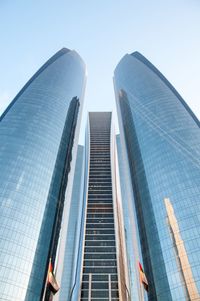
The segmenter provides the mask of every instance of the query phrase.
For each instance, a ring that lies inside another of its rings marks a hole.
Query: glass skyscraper
[[[45,284],[49,260],[50,256],[54,264],[62,218],[63,208],[68,205],[69,199],[65,199],[65,192],[68,187],[68,175],[71,168],[71,174],[74,168],[72,162],[76,159],[77,141],[79,131],[85,81],[85,66],[82,60],[76,52],[65,49],[61,49],[41,67],[37,73],[33,76],[15,98],[0,118],[0,246],[0,282],[1,300],[14,301],[41,301]]]
[[[119,176],[119,184],[121,191],[121,203],[124,222],[125,237],[127,256],[127,268],[129,283],[129,300],[140,301],[144,300],[144,294],[143,289],[140,284],[140,280],[138,267],[138,263],[140,259],[141,255],[139,244],[139,237],[137,229],[137,225],[134,207],[134,197],[132,191],[131,176],[129,170],[128,160],[124,155],[123,149],[122,140],[119,134],[116,137],[116,142],[118,158]]]
[[[86,175],[86,205],[84,219],[84,244],[82,268],[82,282],[80,298],[81,301],[93,301],[97,300],[108,301],[128,300],[126,269],[123,239],[123,229],[120,216],[121,212],[119,208],[119,195],[116,183],[116,163],[115,158],[116,154],[115,149],[113,130],[111,123],[112,115],[110,112],[90,112],[89,116],[87,132]]]
[[[124,155],[128,160],[133,192],[133,212],[128,213],[136,217],[142,257],[145,271],[149,284],[148,300],[170,301],[200,300],[200,184],[200,138],[199,121],[179,94],[167,80],[141,53],[136,52],[130,55],[125,55],[119,63],[114,73],[114,81],[121,139]]]
[[[80,264],[80,257],[82,256],[81,239],[82,236],[81,225],[82,216],[84,208],[83,203],[84,173],[85,169],[84,168],[84,155],[85,157],[84,146],[78,145],[77,157],[76,162],[75,171],[73,181],[73,187],[71,199],[71,203],[69,212],[68,225],[67,227],[63,225],[63,229],[67,229],[67,234],[64,230],[63,236],[66,238],[64,246],[62,248],[62,241],[60,248],[58,256],[58,270],[56,276],[57,279],[60,284],[60,288],[59,292],[55,295],[54,300],[64,301],[69,300],[78,300],[80,289],[80,273],[81,269]],[[62,222],[65,223],[65,215]],[[61,236],[61,242],[63,239]]]

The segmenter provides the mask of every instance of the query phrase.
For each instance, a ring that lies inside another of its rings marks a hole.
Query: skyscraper
[[[87,165],[86,170],[87,179],[86,184],[86,206],[85,215],[84,238],[83,263],[82,274],[81,301],[105,300],[127,300],[127,288],[128,286],[126,276],[123,237],[123,229],[120,215],[119,200],[119,195],[116,183],[116,173],[115,150],[113,130],[111,124],[111,120],[112,116],[110,112],[93,112],[89,114],[89,120],[87,132],[87,137],[88,145],[86,146],[88,159],[86,161]]]
[[[149,300],[158,300],[162,301],[169,300],[200,300],[200,208],[199,204],[200,190],[199,182],[200,178],[200,140],[199,121],[179,94],[167,80],[141,53],[135,52],[122,58],[115,71],[114,79],[120,131],[124,157],[128,160],[132,184],[134,207],[140,240],[141,250],[145,270],[149,283]]]
[[[79,130],[85,80],[85,66],[82,60],[76,52],[65,49],[61,49],[41,67],[37,73],[33,76],[15,98],[0,118],[0,165],[1,169],[0,178],[0,278],[1,300],[30,301],[42,300],[50,256],[54,264],[62,218],[63,208],[69,206],[69,198],[65,200],[65,194],[69,187],[68,178],[69,171],[73,172],[76,155],[78,134]]]
[[[82,255],[82,246],[81,241],[82,237],[81,224],[84,207],[83,197],[84,179],[85,164],[84,159],[85,156],[84,147],[80,145],[78,145],[77,157],[73,182],[73,187],[71,199],[71,203],[67,228],[64,224],[66,221],[64,214],[62,228],[68,230],[61,233],[61,239],[59,251],[58,256],[58,261],[57,265],[58,267],[56,277],[60,285],[60,289],[53,299],[61,301],[71,300],[78,300],[80,289],[80,273],[81,269],[80,258]]]
[[[127,255],[127,271],[129,275],[129,290],[130,300],[139,301],[144,301],[144,293],[143,288],[140,282],[140,278],[139,269],[138,269],[141,256],[141,251],[139,247],[139,235],[137,229],[137,225],[135,213],[133,193],[132,192],[131,176],[129,170],[128,159],[124,156],[123,147],[123,142],[119,134],[116,137],[116,142],[118,158],[119,176],[119,185],[121,189],[121,203],[124,220],[125,239]]]

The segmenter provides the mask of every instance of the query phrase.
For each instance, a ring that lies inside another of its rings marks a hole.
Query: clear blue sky
[[[0,0],[0,35],[1,39],[0,56],[0,114],[27,81],[47,59],[62,47],[74,49],[82,56],[87,66],[88,77],[86,90],[81,142],[83,142],[83,136],[87,111],[101,111],[115,110],[114,90],[112,80],[114,68],[124,54],[138,50],[150,60],[168,79],[175,87],[183,97],[198,117],[200,117],[200,77],[199,73],[200,67],[200,0],[137,0],[84,0],[80,1],[54,0]]]

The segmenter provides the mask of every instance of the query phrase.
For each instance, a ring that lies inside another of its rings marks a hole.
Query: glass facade
[[[115,71],[114,80],[120,130],[125,145],[124,150],[127,154],[129,163],[134,199],[135,213],[136,213],[145,272],[149,282],[149,291],[148,296],[149,300],[158,300],[162,301],[175,300],[200,300],[200,207],[199,203],[200,189],[199,183],[200,179],[200,140],[199,121],[175,89],[157,69],[145,58],[140,53],[136,52],[122,58]]]
[[[82,301],[88,300],[92,301],[99,300],[106,301],[110,300],[115,301],[119,300],[118,281],[118,268],[117,261],[116,238],[116,231],[114,213],[112,186],[111,163],[111,112],[93,112],[89,114],[89,141],[90,145],[89,154],[89,176],[87,196],[87,203],[85,225],[84,248],[84,252],[82,278],[81,297]]]
[[[73,186],[69,218],[66,241],[64,252],[64,261],[59,263],[62,265],[62,276],[60,284],[60,290],[56,296],[56,300],[62,301],[71,300],[75,298],[74,300],[78,300],[79,291],[80,287],[80,273],[76,273],[79,268],[79,253],[81,250],[79,244],[81,233],[81,222],[83,206],[83,191],[84,169],[84,147],[80,145],[78,147],[76,164],[74,176]]]
[[[54,263],[63,210],[65,190],[67,186],[68,175],[72,158],[72,146],[78,134],[77,127],[79,123],[85,80],[85,67],[83,62],[76,52],[66,49],[62,49],[51,58],[27,83],[0,118],[0,164],[1,170],[0,179],[0,282],[1,300],[32,301],[42,300],[42,294],[46,279],[49,256]]]
[[[144,300],[144,295],[140,285],[139,276],[138,261],[140,261],[141,255],[141,251],[139,247],[139,237],[137,223],[135,213],[134,200],[134,196],[132,192],[131,177],[129,170],[128,159],[123,151],[122,143],[123,142],[119,134],[116,137],[116,142],[118,158],[119,174],[119,183],[121,191],[121,195],[123,218],[124,221],[125,239],[127,255],[127,267],[129,283],[129,300],[139,301]]]

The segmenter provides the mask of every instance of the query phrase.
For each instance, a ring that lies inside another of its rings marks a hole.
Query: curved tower
[[[0,164],[1,168],[0,179],[0,286],[1,300],[24,301],[41,300],[45,284],[49,259],[51,257],[54,263],[58,241],[64,204],[69,202],[69,198],[64,202],[66,189],[68,185],[68,174],[70,170],[70,161],[75,159],[82,106],[85,78],[85,65],[77,53],[64,48],[59,51],[43,65],[18,94],[0,118]]]
[[[200,196],[200,138],[199,121],[175,89],[159,71],[140,53],[136,52],[122,58],[115,71],[114,80],[121,137],[124,147],[124,153],[128,159],[132,184],[134,204],[145,272],[149,283],[149,300],[158,300],[162,301],[169,300],[200,300],[200,230],[200,208],[199,204]]]

